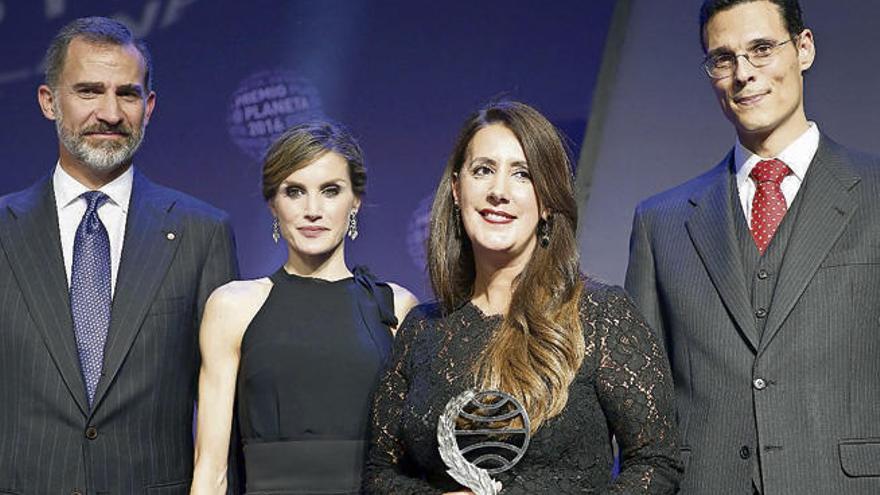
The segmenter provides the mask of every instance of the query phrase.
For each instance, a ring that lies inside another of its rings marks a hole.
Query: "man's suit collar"
[[[704,177],[703,186],[695,189],[690,196],[690,202],[694,208],[685,225],[696,251],[726,308],[732,316],[741,335],[756,353],[759,345],[759,336],[753,317],[745,279],[740,258],[731,203],[731,187],[733,171],[732,151]]]
[[[735,173],[733,159],[733,150],[730,150],[723,159],[705,174],[703,175],[699,185],[691,190],[689,200],[692,205],[698,206],[707,202],[712,202],[717,201],[718,195],[724,194],[728,189],[730,176]]]
[[[73,331],[68,290],[61,252],[59,231],[51,175],[44,177],[28,189],[0,199],[0,246],[5,251],[30,313],[56,366],[72,396],[84,416],[90,416],[99,406],[116,377],[164,278],[181,238],[185,234],[174,211],[177,195],[172,191],[156,185],[136,171],[134,175],[126,232],[105,352],[104,376],[99,383],[93,407],[90,411],[86,398]]]
[[[153,302],[170,265],[181,239],[185,236],[178,216],[173,213],[178,197],[170,190],[156,185],[136,170],[132,192],[131,205],[127,219],[125,237],[111,315],[111,324],[105,348],[104,379],[98,384],[93,407],[98,408],[116,378],[132,345],[140,331],[149,308]]]
[[[64,170],[59,161],[55,168],[52,177],[53,188],[58,211],[69,205],[90,189],[78,181]],[[134,177],[134,167],[130,166],[120,176],[98,189],[109,197],[111,202],[119,207],[123,213],[127,213],[129,207]]]
[[[853,192],[861,180],[847,152],[831,139],[823,135],[815,158],[806,177],[802,192],[801,205],[796,224],[790,238],[779,274],[759,353],[769,345],[816,273],[820,265],[848,224],[859,205],[858,201]]]
[[[853,163],[846,149],[842,146],[823,133],[820,139],[819,146],[814,161],[827,170],[829,177],[838,183],[846,190],[852,189],[861,179],[860,175]]]
[[[825,168],[830,175],[846,189],[850,189],[860,181],[859,173],[852,164],[845,148],[824,133],[820,135],[819,146],[812,161]],[[705,175],[700,187],[693,189],[689,197],[690,203],[698,205],[714,195],[721,193],[720,189],[725,188],[729,175],[736,173],[734,158],[734,150],[732,147],[724,158]]]
[[[62,256],[59,229],[51,176],[48,175],[26,190],[8,196],[1,202],[6,205],[0,218],[0,241],[22,293],[23,299],[51,357],[72,397],[83,414],[88,415],[89,409],[79,363],[72,323],[67,282]]]
[[[809,121],[807,130],[777,154],[773,156],[762,157],[745,148],[738,138],[733,150],[733,163],[738,185],[742,186],[743,182],[749,180],[749,173],[759,161],[771,159],[778,159],[787,165],[795,177],[802,181],[805,176],[810,164],[814,160],[821,137],[818,125]]]
[[[44,176],[26,189],[13,193],[7,195],[0,198],[0,203],[16,218],[46,209],[55,209],[55,203],[54,193],[52,189],[52,185],[51,174]]]
[[[779,275],[763,336],[760,340],[754,322],[747,283],[740,263],[730,201],[731,195],[731,175],[735,173],[732,161],[732,151],[704,177],[702,184],[691,192],[688,199],[694,208],[685,225],[697,252],[722,300],[735,321],[739,330],[755,352],[762,353],[779,330],[824,258],[844,229],[858,205],[851,192],[861,180],[858,173],[845,149],[823,134],[803,185],[801,206]]]

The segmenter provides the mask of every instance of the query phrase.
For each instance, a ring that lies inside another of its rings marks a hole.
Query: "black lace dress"
[[[503,484],[502,494],[625,493],[675,494],[682,470],[678,452],[671,377],[665,353],[623,290],[588,281],[583,292],[580,317],[585,334],[586,356],[569,390],[569,400],[561,414],[545,422],[532,438],[527,454],[511,469],[494,477]],[[433,494],[463,489],[449,477],[437,451],[436,424],[448,399],[475,385],[472,367],[500,322],[501,316],[488,317],[469,302],[449,315],[441,315],[436,306],[422,305],[411,311],[399,330],[389,370],[383,377],[373,403],[372,442],[364,475],[364,491],[373,494]],[[613,458],[610,437],[614,434],[621,450],[621,470],[618,478],[611,480]]]

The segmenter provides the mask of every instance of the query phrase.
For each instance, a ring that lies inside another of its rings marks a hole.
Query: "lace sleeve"
[[[677,442],[678,434],[675,422],[672,381],[668,361],[663,350],[631,301],[621,289],[615,288],[593,296],[606,300],[595,301],[594,314],[586,316],[595,333],[597,367],[596,386],[600,402],[620,448],[621,456],[621,472],[609,489],[609,493],[670,494],[675,493],[683,470],[679,457]]]
[[[373,401],[371,428],[371,441],[363,477],[363,491],[367,494],[439,494],[441,491],[431,487],[426,481],[409,476],[406,472],[406,455],[400,434],[401,414],[405,405],[408,389],[408,365],[414,337],[417,329],[421,323],[419,308],[414,308],[406,318],[398,331],[389,367],[381,379]]]

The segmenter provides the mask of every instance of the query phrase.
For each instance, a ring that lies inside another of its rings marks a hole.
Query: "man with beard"
[[[132,160],[156,103],[149,51],[124,25],[110,19],[93,17],[75,20],[60,31],[46,53],[46,83],[38,88],[38,101],[45,117],[56,122],[60,156],[53,173],[28,189],[0,198],[0,477],[0,493],[187,493],[192,472],[192,422],[198,364],[197,328],[204,303],[213,289],[238,275],[231,232],[225,213],[179,192],[156,185],[133,168]]]

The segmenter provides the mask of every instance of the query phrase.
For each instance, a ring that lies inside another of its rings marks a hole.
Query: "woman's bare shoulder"
[[[235,280],[227,283],[215,289],[209,298],[209,304],[213,303],[221,308],[229,306],[238,307],[257,301],[259,306],[264,301],[272,287],[272,281],[267,277],[247,280]]]
[[[269,278],[232,281],[215,289],[208,299],[203,320],[203,330],[223,339],[228,338],[236,342],[240,342],[246,329],[267,298],[273,285]]]

